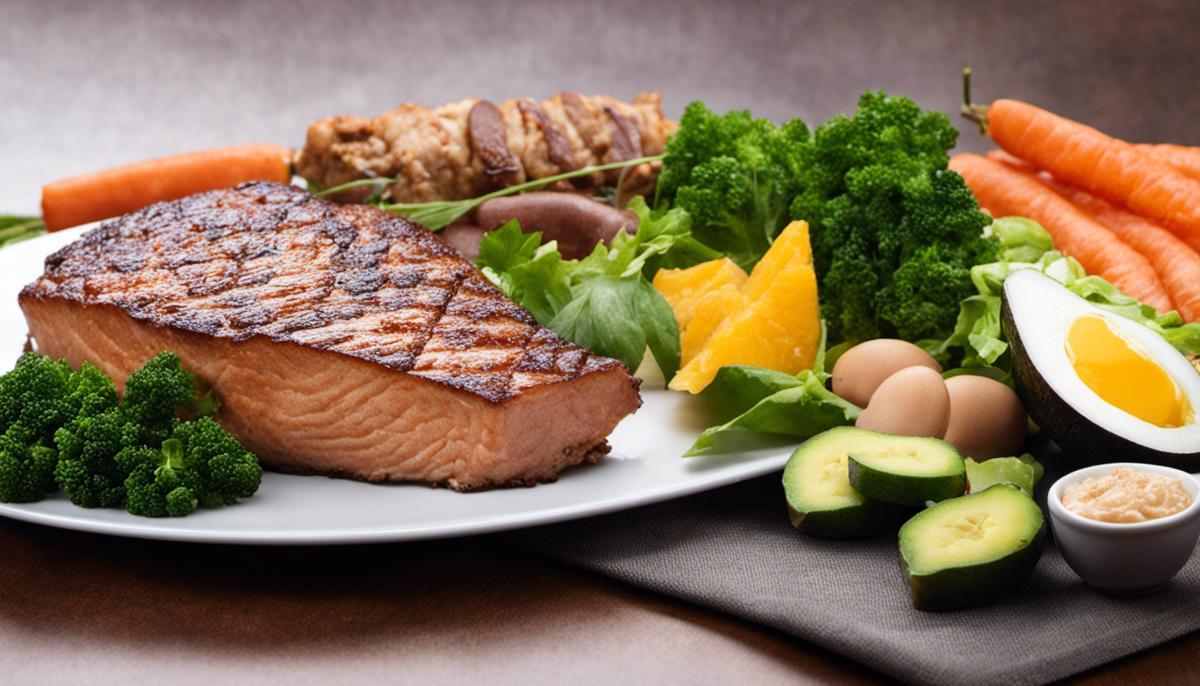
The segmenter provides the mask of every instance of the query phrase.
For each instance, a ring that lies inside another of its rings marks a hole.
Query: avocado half
[[[1066,357],[1066,331],[1077,318],[1088,315],[1100,316],[1135,342],[1174,379],[1195,410],[1200,410],[1200,375],[1179,352],[1158,334],[1139,323],[1101,309],[1040,272],[1030,270],[1013,273],[1004,282],[1000,325],[1010,345],[1015,388],[1031,418],[1075,463],[1094,464],[1116,461],[1134,461],[1170,466],[1190,472],[1200,471],[1200,426],[1194,421],[1182,427],[1164,428],[1150,424],[1107,403],[1083,383]]]
[[[943,501],[920,512],[901,527],[899,537],[901,565],[909,583],[914,608],[925,611],[947,611],[986,604],[1017,587],[1034,569],[1043,551],[1046,527],[1042,511],[1034,501],[1013,484],[996,484],[981,492]],[[951,547],[945,545],[947,536],[957,537]]]

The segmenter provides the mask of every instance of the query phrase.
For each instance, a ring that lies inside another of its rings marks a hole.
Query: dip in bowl
[[[1189,560],[1200,536],[1200,484],[1192,475],[1176,469],[1141,463],[1113,463],[1083,468],[1062,477],[1051,486],[1047,499],[1055,541],[1066,562],[1088,584],[1104,592],[1123,595],[1135,595],[1153,592],[1170,581]],[[1182,495],[1167,479],[1176,481],[1186,497]]]

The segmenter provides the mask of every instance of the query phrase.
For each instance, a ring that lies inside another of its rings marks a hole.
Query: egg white
[[[1004,289],[1012,319],[1028,359],[1050,388],[1068,405],[1089,421],[1111,433],[1141,445],[1166,453],[1184,454],[1200,452],[1200,426],[1195,412],[1200,412],[1200,376],[1184,356],[1156,332],[1134,321],[1109,312],[1073,293],[1054,280],[1037,271],[1023,270],[1010,275],[1005,280]],[[1126,412],[1107,402],[1083,382],[1068,358],[1066,342],[1069,329],[1078,318],[1089,315],[1100,317],[1140,346],[1147,356],[1173,379],[1191,406],[1193,415],[1189,423],[1181,427],[1167,428],[1157,426]]]

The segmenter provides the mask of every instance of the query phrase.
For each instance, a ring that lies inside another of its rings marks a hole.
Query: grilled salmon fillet
[[[639,406],[638,383],[620,362],[591,354],[541,326],[442,240],[415,224],[367,206],[330,204],[292,186],[258,182],[151,206],[105,224],[46,259],[45,273],[21,292],[20,303],[39,352],[77,365],[88,360],[120,380],[160,351],[173,350],[223,401],[218,420],[269,466],[283,471],[336,475],[371,481],[416,481],[468,490],[551,481],[567,466],[598,460],[608,449],[606,438],[619,421]]]

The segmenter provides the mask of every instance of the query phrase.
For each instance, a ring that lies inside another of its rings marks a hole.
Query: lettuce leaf
[[[762,399],[747,410],[728,422],[706,429],[683,457],[704,455],[715,451],[720,437],[733,431],[747,431],[789,436],[805,439],[832,428],[853,423],[861,412],[860,408],[844,400],[827,389],[823,381],[812,370],[804,370],[796,377],[797,385],[779,391]]]
[[[1031,455],[1027,453],[1019,457],[1000,457],[978,462],[970,458],[966,458],[966,471],[970,494],[980,492],[997,483],[1010,483],[1019,487],[1032,498],[1034,488],[1044,473],[1044,467]]]
[[[952,361],[965,368],[996,366],[1007,372],[1009,364],[1005,354],[1009,347],[1001,329],[1001,297],[1004,279],[1015,271],[1030,269],[1037,270],[1054,279],[1076,294],[1110,312],[1138,322],[1157,332],[1183,354],[1200,354],[1200,323],[1185,323],[1177,312],[1159,314],[1152,308],[1123,293],[1112,284],[1097,276],[1089,276],[1077,261],[1053,249],[1049,233],[1037,223],[1020,216],[995,219],[991,229],[1001,242],[1004,259],[997,262],[978,265],[971,269],[971,279],[979,293],[962,301],[955,329],[947,339],[940,341],[920,341],[920,345],[945,365]]]
[[[994,220],[989,228],[990,233],[999,239],[1001,246],[1001,260],[1007,262],[1036,262],[1043,254],[1054,249],[1052,236],[1036,221],[1023,217],[1002,217]]]
[[[691,218],[681,209],[651,211],[643,198],[636,197],[627,206],[640,218],[635,233],[621,232],[608,245],[597,245],[591,254],[579,261],[564,260],[553,241],[542,245],[540,233],[523,233],[514,220],[483,236],[477,265],[504,293],[528,310],[538,321],[561,336],[596,353],[619,360],[635,371],[648,348],[668,380],[679,368],[680,348],[678,328],[671,308],[648,280],[662,266],[679,267],[688,266],[720,256],[691,236]]]
[[[632,371],[636,369],[648,347],[666,378],[671,378],[678,369],[680,356],[679,334],[672,310],[656,289],[640,275],[625,278],[603,275],[582,280],[572,288],[572,300],[547,323],[547,327],[567,339],[600,354],[620,360]]]
[[[541,233],[523,233],[515,219],[489,233],[481,242],[478,263],[490,280],[508,296],[523,306],[540,322],[548,321],[571,301],[572,297],[567,269],[554,241],[541,245]]]
[[[710,415],[723,422],[728,421],[748,411],[763,399],[780,391],[803,385],[803,381],[796,376],[766,368],[738,365],[729,365],[720,368],[713,380],[699,395]]]
[[[692,234],[692,221],[690,215],[680,208],[651,210],[642,196],[636,196],[627,204],[626,209],[633,212],[638,218],[638,240],[642,250],[633,264],[641,268],[647,279],[652,279],[660,268],[684,268],[722,257],[721,253],[700,242]]]
[[[829,375],[825,370],[825,328],[822,322],[821,340],[813,367],[794,376],[773,370],[747,366],[728,366],[720,368],[713,382],[699,395],[711,410],[725,421],[704,431],[683,457],[690,457],[719,452],[722,440],[737,432],[757,432],[805,439],[831,428],[854,423],[862,410],[825,388]]]

